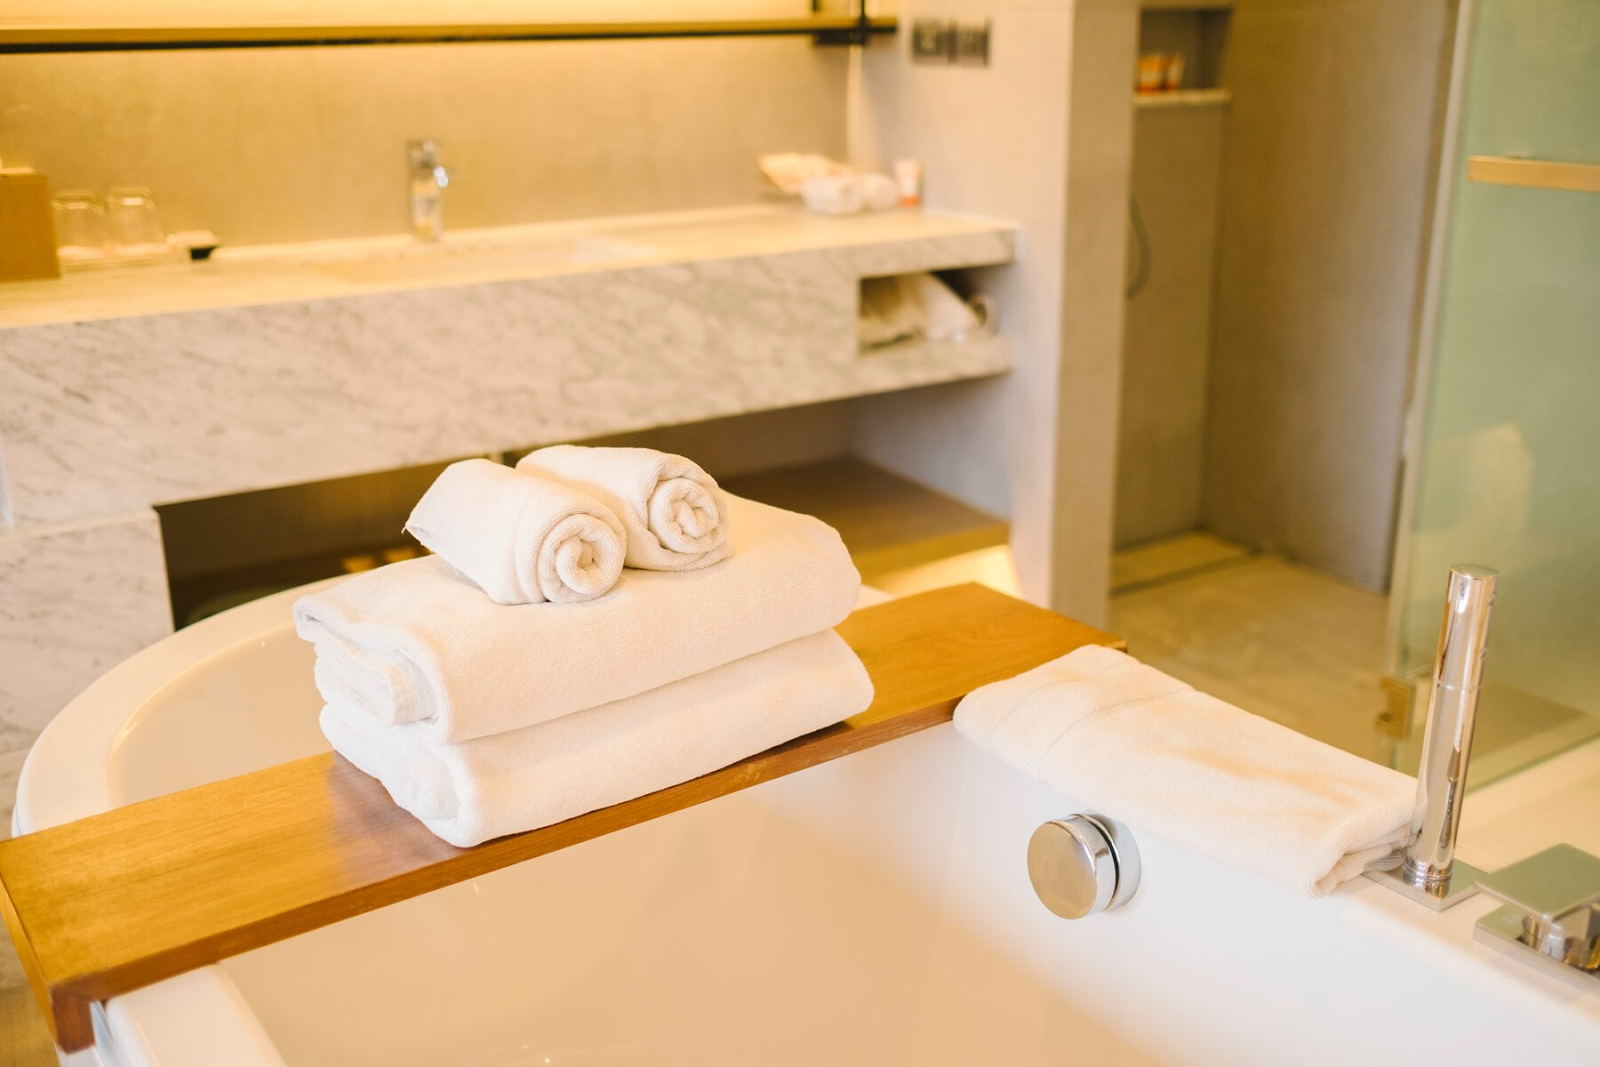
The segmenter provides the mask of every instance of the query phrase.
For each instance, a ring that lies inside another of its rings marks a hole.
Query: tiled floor
[[[1171,580],[1181,576],[1189,576],[1245,559],[1252,555],[1250,550],[1200,531],[1189,533],[1139,545],[1115,552],[1112,563],[1111,591],[1113,596],[1129,593],[1152,584]]]
[[[52,1040],[37,1003],[29,987],[10,939],[0,937],[0,993],[0,1067],[53,1067],[57,1063]]]
[[[50,1037],[39,1009],[26,984],[0,989],[0,1067],[55,1067],[57,1062]],[[8,942],[5,949],[7,954],[13,954]]]
[[[1387,755],[1373,724],[1385,703],[1378,683],[1382,673],[1386,598],[1270,555],[1226,554],[1201,541],[1193,553],[1171,553],[1177,564],[1187,555],[1196,565],[1178,567],[1164,577],[1146,572],[1111,600],[1110,629],[1127,639],[1133,655],[1220,698],[1363,757],[1378,758]]]
[[[1379,683],[1383,673],[1387,597],[1272,556],[1256,555],[1199,532],[1118,553],[1114,562],[1110,628],[1128,639],[1132,653],[1212,694],[1353,753],[1413,773],[1419,758],[1428,696],[1426,678],[1414,681],[1413,727],[1407,739],[1396,742],[1376,729],[1376,720],[1386,703]],[[1567,707],[1490,679],[1482,693],[1468,784],[1479,787],[1600,734],[1600,722]]]
[[[1391,752],[1373,725],[1385,702],[1380,689],[1386,598],[1275,557],[1256,554],[1205,533],[1196,532],[1118,552],[1114,558],[1109,629],[1129,640],[1130,650],[1141,659],[1223,699],[1362,756],[1387,761]],[[1001,546],[871,578],[874,584],[898,596],[963,581],[976,581],[1019,596],[1008,548]]]
[[[53,1067],[57,1062],[50,1037],[9,937],[0,939],[0,1067]],[[0,840],[9,836],[11,816],[22,753],[0,755]]]
[[[1129,641],[1130,650],[1141,659],[1223,699],[1368,758],[1387,758],[1388,752],[1373,726],[1384,704],[1379,685],[1386,604],[1384,595],[1360,589],[1276,557],[1259,555],[1205,533],[1195,532],[1116,553],[1109,628]],[[1009,550],[1002,546],[871,578],[876,585],[900,596],[962,581],[976,581],[1018,596]]]

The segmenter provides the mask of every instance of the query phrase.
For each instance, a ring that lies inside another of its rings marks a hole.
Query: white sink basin
[[[586,265],[600,266],[649,258],[655,251],[645,246],[588,235],[579,235],[522,243],[507,241],[447,241],[434,244],[418,243],[374,248],[346,256],[311,257],[306,264],[325,273],[354,282],[381,282],[486,275],[522,276]]]
[[[438,282],[446,284],[537,276],[634,265],[666,254],[652,245],[596,233],[589,224],[559,223],[448,231],[440,242],[423,242],[404,234],[281,245],[230,248],[219,251],[216,258],[231,269],[276,266],[311,272],[360,286]]]

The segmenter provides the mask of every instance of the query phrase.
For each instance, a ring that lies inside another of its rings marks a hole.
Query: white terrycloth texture
[[[724,493],[704,470],[686,458],[645,448],[560,446],[537,449],[518,462],[517,469],[567,484],[609,506],[623,522],[627,533],[627,567],[671,571],[697,569],[717,562],[727,555],[728,512]]]
[[[326,700],[365,710],[381,723],[420,721],[430,741],[462,741],[540,722],[636,694],[834,626],[854,608],[861,580],[835,530],[816,519],[730,496],[728,506],[734,519],[731,557],[715,567],[690,573],[626,570],[608,595],[585,604],[496,605],[437,556],[411,560],[368,571],[295,602],[297,632],[319,648],[318,684]]]
[[[967,738],[1082,803],[1140,830],[1269,878],[1290,889],[1318,898],[1401,847],[1407,835],[1415,784],[1411,778],[1339,750],[1202,693],[1113,649],[1089,645],[1009,680],[979,688],[962,700],[955,712],[956,728]]]
[[[397,651],[368,649],[344,641],[330,634],[324,634],[314,641],[315,654],[314,677],[318,690],[327,699],[343,699],[367,709],[387,708],[386,721],[411,722],[430,715],[433,703],[426,674],[409,659]],[[378,716],[375,709],[368,713]]]
[[[458,744],[431,744],[414,724],[382,727],[365,714],[333,703],[324,708],[320,725],[333,746],[359,768],[380,780],[396,802],[448,842],[464,848],[500,836],[545,826],[694,778],[860,712],[871,703],[873,688],[853,651],[833,631],[824,631],[621,701],[567,715],[548,722]]]
[[[626,535],[620,520],[604,505],[572,487],[479,458],[454,463],[445,469],[415,506],[405,527],[419,542],[446,560],[499,604],[581,603],[603,595],[615,584],[624,564]]]

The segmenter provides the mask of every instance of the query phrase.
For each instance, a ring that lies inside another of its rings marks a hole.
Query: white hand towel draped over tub
[[[404,528],[481,588],[495,602],[503,605],[546,602],[577,603],[591,600],[609,591],[620,575],[625,557],[625,533],[619,519],[604,505],[573,488],[479,458],[459,462],[446,467],[414,508]]]
[[[975,690],[958,705],[954,720],[960,734],[1084,804],[1136,829],[1269,878],[1292,890],[1318,898],[1401,847],[1408,832],[1415,780],[1212,698],[1115,650],[1089,645],[1017,677]]]
[[[517,469],[566,484],[608,505],[619,517],[627,530],[627,567],[673,571],[698,569],[720,561],[728,554],[728,515],[724,493],[703,469],[684,457],[643,448],[560,446],[537,449],[518,462]]]
[[[861,582],[838,533],[817,519],[729,496],[731,556],[722,563],[696,572],[625,571],[609,594],[584,604],[495,605],[438,557],[407,561],[370,571],[297,601],[294,611],[298,633],[318,647],[317,680],[325,700],[367,712],[380,724],[417,721],[427,741],[461,741],[535,724],[640,693],[837,625],[854,608]]]
[[[498,735],[454,744],[434,744],[414,725],[381,727],[367,714],[332,703],[322,711],[321,728],[335,748],[360,769],[380,780],[398,805],[413,814],[444,840],[461,847],[548,825],[686,781],[861,712],[870,704],[874,690],[864,668],[849,646],[830,629],[623,700]]]

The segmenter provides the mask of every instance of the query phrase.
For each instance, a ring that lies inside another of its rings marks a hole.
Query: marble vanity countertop
[[[406,235],[219,250],[208,262],[175,261],[72,271],[60,278],[0,285],[0,329],[342,298],[408,290],[449,288],[507,281],[599,273],[714,260],[913,244],[950,245],[947,256],[930,248],[932,268],[996,260],[993,251],[998,237],[1009,255],[1015,239],[1015,224],[991,219],[903,210],[838,217],[818,216],[793,207],[756,205],[712,210],[578,220],[449,232],[441,244],[420,244]]]
[[[957,342],[916,340],[869,350],[858,343],[858,308],[861,278],[1008,263],[1016,252],[1016,229],[1009,223],[913,211],[824,218],[787,207],[751,207],[448,233],[441,244],[421,244],[405,236],[223,251],[215,261],[90,270],[49,281],[0,284],[0,525],[19,530],[136,515],[157,504],[410,466],[489,452],[1004,374],[1012,365],[1011,339],[1002,332]]]

